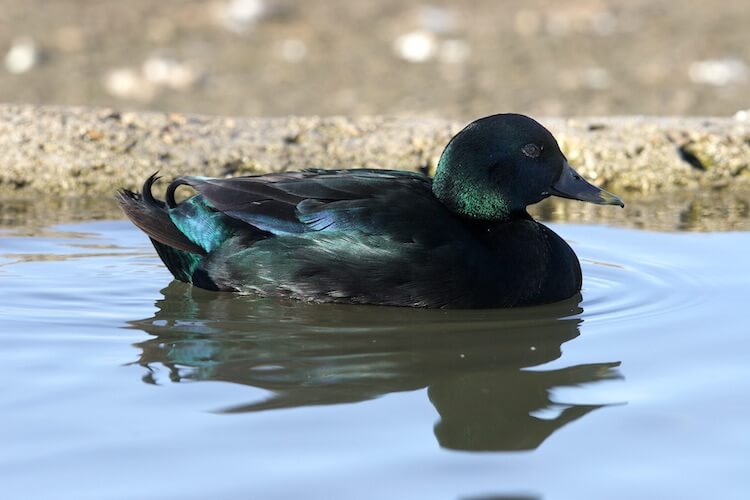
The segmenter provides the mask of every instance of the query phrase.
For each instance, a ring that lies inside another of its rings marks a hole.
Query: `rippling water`
[[[0,400],[0,481],[4,498],[155,498],[560,499],[605,498],[744,499],[750,497],[750,435],[746,430],[746,412],[750,405],[747,320],[750,232],[657,232],[592,225],[555,224],[551,226],[572,244],[583,264],[583,295],[551,306],[502,311],[435,311],[363,306],[314,305],[207,292],[171,281],[145,237],[123,220],[44,224],[43,212],[32,222],[6,215],[0,235],[0,375],[5,382]],[[100,213],[67,213],[68,220],[107,217]],[[49,219],[67,220],[57,210]]]

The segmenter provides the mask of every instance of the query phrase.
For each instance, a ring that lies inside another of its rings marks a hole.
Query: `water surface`
[[[750,236],[740,210],[730,232],[662,232],[593,224],[553,223],[552,227],[571,243],[583,263],[584,287],[581,296],[550,306],[503,311],[437,311],[361,306],[316,305],[207,292],[172,281],[143,235],[104,205],[52,201],[45,204],[6,204],[0,220],[0,375],[5,382],[0,401],[0,479],[4,498],[128,499],[133,498],[221,498],[600,499],[744,499],[750,497],[750,439],[745,420],[750,405],[747,320]],[[710,229],[695,211],[676,228]],[[659,211],[654,220],[670,219]]]

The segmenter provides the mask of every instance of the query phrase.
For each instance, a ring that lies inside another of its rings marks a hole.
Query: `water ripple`
[[[645,258],[641,255],[631,257],[618,250],[609,251],[599,248],[581,251],[581,262],[584,279],[582,294],[583,298],[584,320],[588,322],[620,322],[658,316],[668,316],[695,305],[700,302],[705,289],[701,280],[679,264],[667,260],[658,256]]]

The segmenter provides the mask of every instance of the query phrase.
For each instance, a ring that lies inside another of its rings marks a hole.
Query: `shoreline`
[[[310,168],[388,168],[432,172],[445,144],[464,124],[444,119],[407,117],[294,117],[268,118],[230,117],[93,108],[0,104],[0,195],[41,193],[58,195],[107,194],[121,187],[137,189],[146,177],[158,170],[165,179],[181,175],[234,176]],[[593,183],[627,193],[750,189],[750,122],[731,118],[669,117],[636,117],[538,118],[554,134],[573,166]]]

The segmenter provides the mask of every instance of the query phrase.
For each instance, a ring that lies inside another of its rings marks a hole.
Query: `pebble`
[[[216,5],[215,10],[215,15],[218,23],[226,29],[238,33],[243,33],[251,29],[269,13],[269,8],[263,0],[230,0]]]
[[[182,90],[191,87],[197,80],[199,75],[189,64],[177,61],[173,59],[159,56],[152,56],[145,60],[142,66],[142,75],[145,80],[157,86],[169,88],[175,90]]]
[[[161,90],[166,89],[178,91],[185,90],[193,86],[200,77],[199,73],[189,64],[165,57],[159,56],[151,56],[144,61],[140,70],[129,67],[114,69],[107,74],[104,80],[105,89],[113,96],[123,99],[131,99],[141,101],[149,101],[155,98]]]
[[[400,58],[412,63],[423,63],[434,59],[438,50],[438,44],[437,39],[433,33],[425,30],[417,30],[399,36],[394,42],[393,49]]]
[[[721,59],[711,59],[692,62],[688,71],[691,81],[695,83],[720,87],[745,82],[748,78],[750,72],[746,63],[740,59],[734,58],[725,58]]]
[[[117,68],[109,72],[104,79],[104,84],[108,93],[115,97],[123,99],[132,99],[140,101],[148,101],[154,98],[157,90],[153,84],[145,80],[139,72],[131,68]]]
[[[8,72],[15,74],[22,74],[27,72],[34,68],[39,63],[40,57],[40,52],[34,40],[28,37],[22,37],[13,41],[11,47],[5,57],[5,66]]]

